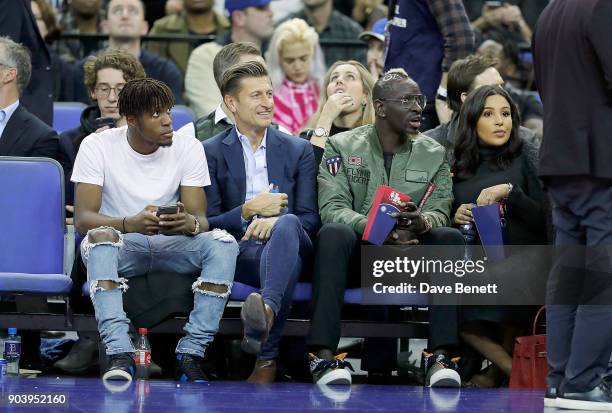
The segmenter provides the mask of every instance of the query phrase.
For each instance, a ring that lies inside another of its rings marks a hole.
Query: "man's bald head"
[[[373,100],[380,99],[386,99],[392,96],[393,91],[399,83],[407,82],[411,83],[418,88],[417,84],[407,73],[404,69],[398,68],[394,68],[384,73],[376,82],[373,89]]]

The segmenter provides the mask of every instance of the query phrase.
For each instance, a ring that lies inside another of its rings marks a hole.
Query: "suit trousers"
[[[612,188],[612,180],[575,176],[551,177],[547,183],[553,202],[553,222],[556,232],[555,246],[558,254],[548,279],[547,290],[547,336],[549,373],[547,378],[549,386],[559,387],[561,392],[586,392],[596,387],[607,370],[612,348],[612,307],[609,294],[612,283]],[[595,294],[584,294],[595,289]]]

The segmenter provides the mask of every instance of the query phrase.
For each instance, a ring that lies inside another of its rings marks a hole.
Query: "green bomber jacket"
[[[378,186],[387,185],[410,196],[418,206],[431,181],[437,186],[422,208],[422,212],[429,218],[433,228],[450,225],[450,215],[453,201],[452,180],[445,148],[432,139],[422,134],[408,140],[398,152],[394,155],[389,179],[386,174],[382,148],[374,125],[366,125],[333,136],[328,139],[318,172],[318,199],[321,218],[323,223],[342,223],[350,226],[361,235],[365,229],[369,212]]]

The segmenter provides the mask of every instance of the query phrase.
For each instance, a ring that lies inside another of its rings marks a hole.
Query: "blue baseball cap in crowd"
[[[387,18],[381,18],[375,22],[373,26],[371,31],[365,31],[359,35],[359,39],[364,40],[362,41],[368,42],[372,38],[374,38],[383,42],[384,42],[384,37],[385,29],[387,22]]]
[[[260,7],[268,5],[272,0],[225,0],[225,8],[230,15],[235,11],[239,10],[243,10],[249,7]]]

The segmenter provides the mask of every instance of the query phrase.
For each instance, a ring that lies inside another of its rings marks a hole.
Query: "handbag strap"
[[[542,306],[537,312],[534,318],[533,324],[532,327],[532,335],[536,335],[536,332],[537,324],[541,315],[544,311],[545,310],[545,306]]]

